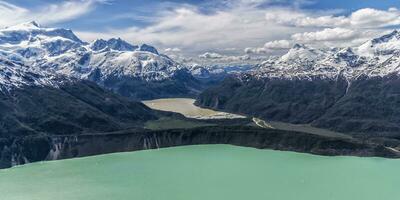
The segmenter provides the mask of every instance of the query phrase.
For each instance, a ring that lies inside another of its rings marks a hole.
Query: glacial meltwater
[[[146,101],[141,102],[149,107],[156,110],[160,110],[180,113],[187,117],[191,118],[204,119],[215,119],[236,118],[243,118],[245,117],[240,115],[224,112],[216,111],[209,109],[201,108],[195,105],[194,106],[195,99],[185,98],[166,98],[162,99],[158,99]]]
[[[158,200],[257,200],[261,199],[270,200],[390,200],[399,199],[400,195],[400,160],[377,158],[339,157],[328,157],[297,153],[255,149],[225,145],[204,145],[200,146],[189,146],[125,153],[121,153],[58,161],[35,163],[4,170],[0,170],[0,200]]]

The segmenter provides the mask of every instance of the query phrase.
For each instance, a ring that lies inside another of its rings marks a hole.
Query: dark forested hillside
[[[234,112],[247,114],[269,120],[303,124],[312,124],[313,126],[327,128],[334,130],[350,133],[355,133],[379,135],[388,135],[395,136],[400,135],[400,78],[396,75],[390,75],[385,77],[370,77],[362,76],[350,82],[341,77],[334,79],[327,79],[315,78],[311,80],[306,79],[250,78],[243,79],[238,77],[230,77],[217,86],[210,88],[201,94],[197,101],[198,105]]]
[[[68,83],[57,88],[53,87],[26,87],[14,90],[9,93],[0,93],[0,137],[15,136],[44,133],[49,134],[79,134],[89,132],[97,132],[112,131],[134,127],[138,126],[145,121],[157,118],[155,111],[138,102],[134,102],[102,89],[95,84],[87,81],[80,81],[72,83]]]

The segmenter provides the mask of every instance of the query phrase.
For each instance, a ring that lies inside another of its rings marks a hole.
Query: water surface
[[[206,119],[237,118],[243,118],[246,116],[231,113],[216,111],[215,110],[202,108],[194,105],[195,99],[185,98],[165,98],[161,99],[157,99],[148,101],[143,101],[144,104],[153,109],[165,111],[177,112],[189,118]],[[280,122],[267,121],[257,118],[253,118],[254,124],[263,128],[269,128],[290,131],[294,131],[301,132],[330,137],[350,139],[352,137],[347,134],[340,133],[324,129],[318,128],[313,127],[307,124],[295,124]],[[154,128],[153,122],[148,128],[153,129],[173,128],[185,128],[196,127],[192,124],[187,124],[187,122],[182,122],[178,123],[174,121],[164,120],[165,124],[160,124],[158,121],[156,128]],[[164,126],[168,124],[172,126]]]
[[[125,200],[129,199],[152,200],[250,200],[254,199],[287,200],[383,200],[399,199],[400,194],[398,187],[400,180],[400,160],[394,160],[379,158],[339,157],[325,157],[299,153],[262,150],[224,145],[206,145],[202,146],[189,146],[137,152],[113,154],[92,157],[32,164],[0,171],[0,199],[5,200]]]
[[[191,118],[203,119],[207,119],[214,118],[212,119],[230,118],[244,118],[244,116],[223,112],[202,108],[194,105],[195,99],[185,98],[166,98],[164,99],[159,99],[147,101],[143,101],[144,104],[153,109],[165,111],[169,111],[183,114],[185,116]]]

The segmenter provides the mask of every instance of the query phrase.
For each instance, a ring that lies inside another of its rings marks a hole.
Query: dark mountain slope
[[[383,77],[369,77],[363,76],[351,82],[347,89],[348,84],[344,78],[332,79],[283,79],[265,78],[259,79],[250,77],[242,78],[232,77],[226,80],[218,86],[210,88],[201,94],[197,101],[198,105],[239,113],[244,113],[253,116],[260,117],[267,120],[306,124],[310,123],[314,126],[355,134],[396,136],[400,136],[400,77],[396,75],[390,75]]]
[[[213,87],[207,90],[200,95],[197,102],[199,105],[227,110],[232,112],[243,113],[259,117],[277,121],[282,121],[294,123],[309,123],[323,115],[327,109],[331,107],[338,100],[344,95],[347,83],[342,78],[337,81],[319,79],[315,79],[311,81],[298,79],[294,80],[280,79],[256,79],[250,78],[243,81],[237,78],[231,77],[226,80],[219,86]]]
[[[90,132],[101,132],[112,131],[135,127],[139,127],[145,121],[157,118],[157,113],[141,103],[131,101],[113,94],[100,88],[93,83],[86,81],[80,81],[76,82],[70,82],[62,85],[57,88],[53,87],[37,87],[35,86],[16,89],[9,93],[0,93],[0,137],[14,136],[43,133],[48,134],[78,134]]]
[[[385,136],[400,135],[400,78],[396,74],[383,77],[361,77],[352,83],[348,90],[347,94],[332,106],[332,108],[326,111],[325,114],[313,123],[314,126],[331,128],[338,131],[355,132]]]
[[[336,48],[328,48],[318,49],[304,45],[295,44],[285,55],[270,58],[259,65],[258,69],[243,75],[239,75],[224,82],[218,86],[205,91],[199,98],[197,102],[199,105],[240,112],[270,120],[275,120],[296,123],[308,123],[318,127],[328,128],[333,130],[355,134],[398,137],[400,136],[400,49],[399,43],[400,39],[400,31],[396,31],[368,41],[358,47]]]

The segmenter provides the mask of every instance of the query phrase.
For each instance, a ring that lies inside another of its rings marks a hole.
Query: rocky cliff
[[[350,140],[306,134],[306,133],[291,132],[268,129],[263,129],[247,126],[237,126],[225,127],[222,126],[218,127],[206,127],[190,129],[160,130],[162,131],[136,130],[117,132],[106,134],[97,134],[73,136],[33,136],[17,138],[0,139],[0,168],[5,168],[20,164],[45,160],[52,160],[88,156],[109,153],[142,150],[186,145],[209,144],[227,144],[264,149],[284,150],[302,152],[324,155],[378,156],[392,158],[400,156],[394,148],[400,143],[395,142],[391,143],[389,147],[377,143],[358,140]]]

